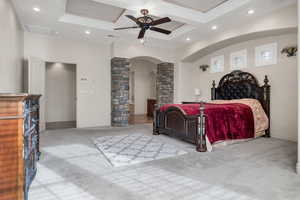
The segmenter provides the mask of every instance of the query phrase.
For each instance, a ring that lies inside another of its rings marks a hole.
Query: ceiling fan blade
[[[149,25],[154,26],[159,25],[164,23],[171,22],[171,19],[168,17],[164,17],[166,18],[162,18],[154,21]]]
[[[133,26],[131,27],[126,27],[118,28],[114,28],[114,30],[118,30],[131,29],[140,28],[137,26]]]
[[[126,15],[126,17],[127,17],[136,23],[136,24],[140,25],[142,23],[138,21],[137,18],[133,17],[135,16],[130,15]]]
[[[140,39],[144,38],[144,37],[146,30],[145,28],[142,28],[139,34],[138,39]]]
[[[155,27],[151,27],[150,30],[158,32],[169,35],[170,33],[171,35],[171,31],[159,28]]]

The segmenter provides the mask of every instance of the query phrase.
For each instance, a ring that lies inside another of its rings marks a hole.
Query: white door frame
[[[48,62],[52,63],[51,62],[55,63],[57,61],[45,61],[39,58],[35,57],[29,57],[28,60],[27,78],[26,76],[27,83],[27,87],[28,87],[26,92],[32,94],[38,94],[42,95],[40,99],[40,130],[42,131],[46,130],[46,121],[45,117],[46,101],[45,94],[46,96],[46,63]],[[76,93],[75,97],[76,111],[75,113],[76,117],[76,129],[78,126],[78,81],[77,64],[73,63],[69,63],[75,65],[75,81]]]
[[[39,115],[40,117],[40,121],[39,126],[40,124],[40,130],[43,131],[46,129],[45,114],[45,77],[46,79],[45,72],[46,68],[45,63],[44,61],[38,58],[34,57],[30,57],[28,60],[28,91],[26,91],[30,94],[33,94],[42,95],[40,99],[40,111]]]

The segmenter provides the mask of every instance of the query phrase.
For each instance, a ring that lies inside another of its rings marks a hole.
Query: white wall
[[[297,62],[297,58],[295,57],[288,58],[280,54],[281,49],[287,46],[297,44],[297,34],[290,34],[292,35],[287,35],[258,39],[259,40],[248,41],[224,48],[200,59],[194,63],[181,63],[180,72],[180,84],[179,88],[180,92],[180,100],[190,101],[191,100],[195,100],[194,93],[194,88],[200,88],[202,93],[202,98],[206,100],[210,100],[210,93],[211,85],[213,80],[219,81],[222,76],[230,72],[230,65],[229,61],[230,53],[236,51],[241,50],[246,48],[248,51],[248,67],[243,71],[247,71],[255,75],[261,84],[263,84],[264,75],[268,75],[270,80],[271,90],[271,133],[272,137],[280,138],[295,141],[297,141]],[[276,65],[261,67],[254,67],[254,47],[261,45],[270,43],[273,42],[278,42],[278,64]],[[225,55],[225,71],[222,73],[217,73],[203,72],[198,68],[202,64],[210,64],[210,58],[219,55]]]
[[[54,63],[46,63],[46,97],[45,101],[46,105],[46,122],[57,122],[72,121],[76,121],[76,65],[72,64]]]
[[[0,0],[0,28],[1,26],[0,36],[0,92],[22,92],[22,71],[23,51],[24,35],[15,13],[14,8],[13,8],[10,0]]]
[[[151,47],[146,44],[147,45],[124,43],[122,43],[118,42],[120,43],[115,43],[113,46],[113,57],[133,58],[146,56],[148,57],[152,57],[162,61],[163,62],[168,62],[175,63],[176,60],[175,49],[164,48],[160,47]]]
[[[300,105],[300,96],[299,98],[300,90],[300,65],[299,67],[300,61],[300,57],[298,53],[298,62],[297,64],[298,74],[297,78],[298,82],[298,156],[297,171],[299,175],[300,173]],[[300,0],[298,0],[298,48],[300,45],[300,14],[299,16],[300,10]]]
[[[157,65],[148,61],[137,59],[132,59],[131,62],[130,70],[134,72],[134,81],[135,79],[134,88],[134,96],[135,114],[137,115],[146,114],[147,112],[147,99],[154,98],[155,100],[156,96],[156,79],[155,72],[156,74]]]
[[[111,57],[109,45],[91,43],[51,37],[28,33],[26,31],[25,36],[25,48],[24,53],[26,58],[33,56],[45,60],[43,61],[53,62],[72,63],[77,65],[77,95],[78,99],[77,104],[77,127],[109,126],[110,124],[111,109],[110,102],[111,99],[110,90],[110,63]]]

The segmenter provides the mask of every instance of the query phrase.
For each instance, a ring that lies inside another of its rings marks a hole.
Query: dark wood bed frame
[[[207,150],[206,146],[205,119],[205,106],[204,102],[199,102],[200,114],[195,116],[186,116],[178,107],[169,107],[165,112],[160,111],[159,107],[157,106],[154,112],[153,133],[154,135],[165,134],[174,137],[196,144],[196,150],[200,152],[206,152]],[[270,120],[270,87],[268,77],[265,75],[264,85],[260,86],[256,78],[250,73],[237,70],[223,76],[217,88],[214,80],[213,82],[211,92],[211,100],[227,100],[248,98],[257,99],[261,104]],[[270,137],[270,123],[269,127],[266,131],[265,137]]]

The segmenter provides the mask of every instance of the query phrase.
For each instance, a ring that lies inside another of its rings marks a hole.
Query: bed
[[[268,77],[265,75],[264,84],[260,86],[256,78],[250,73],[237,70],[222,77],[218,85],[213,81],[211,92],[211,102],[198,102],[182,104],[170,104],[157,106],[154,112],[153,133],[155,135],[163,134],[178,138],[196,145],[197,152],[206,152],[209,146],[215,143],[221,142],[249,139],[262,136],[266,137],[270,137],[270,88]],[[219,137],[225,134],[224,141]],[[218,135],[214,132],[223,133]],[[216,135],[217,139],[213,140]],[[257,111],[260,114],[256,115]]]

